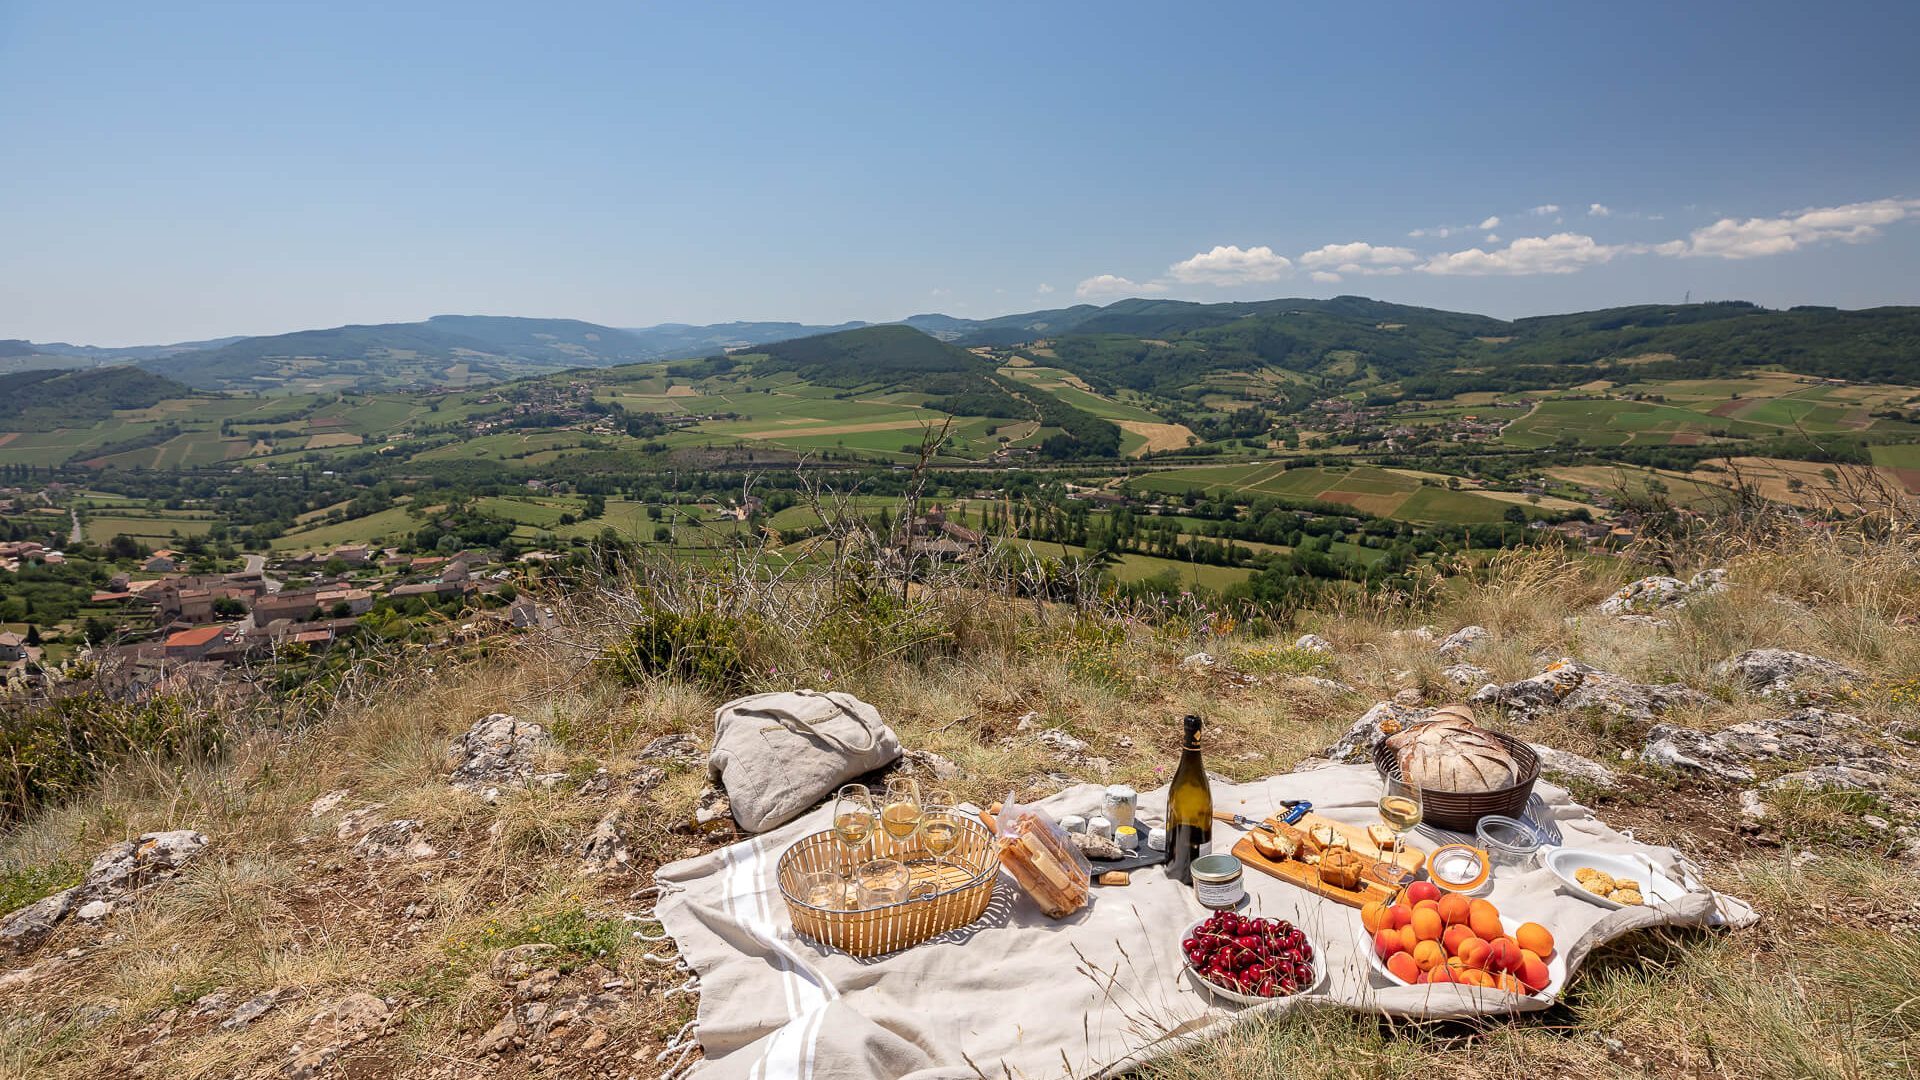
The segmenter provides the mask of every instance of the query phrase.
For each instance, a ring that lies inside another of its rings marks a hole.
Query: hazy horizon
[[[118,347],[479,313],[574,318],[619,327],[736,321],[885,322],[929,311],[975,318],[1139,295],[1208,301],[1358,295],[1505,318],[1691,299],[1860,308],[1920,301],[1920,144],[1908,132],[1920,77],[1904,52],[1920,26],[1917,8],[1631,4],[1594,11],[1400,5],[1388,11],[1281,10],[1253,4],[1181,14],[1132,3],[1089,9],[986,4],[962,10],[756,5],[673,10],[594,2],[555,13],[501,5],[303,10],[197,4],[85,8],[25,0],[0,11],[0,163],[0,336]]]

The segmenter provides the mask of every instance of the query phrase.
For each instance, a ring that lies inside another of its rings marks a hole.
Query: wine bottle
[[[1200,751],[1199,732],[1203,722],[1199,716],[1188,715],[1184,721],[1184,738],[1179,762],[1168,793],[1167,822],[1170,875],[1182,883],[1191,884],[1191,863],[1205,854],[1211,836],[1212,798]]]

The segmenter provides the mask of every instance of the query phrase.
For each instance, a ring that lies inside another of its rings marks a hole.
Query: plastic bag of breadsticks
[[[1085,907],[1090,895],[1091,867],[1085,856],[1071,843],[1067,834],[1047,812],[1037,806],[1015,803],[1011,791],[1002,806],[996,822],[1002,864],[1049,918],[1063,918]]]

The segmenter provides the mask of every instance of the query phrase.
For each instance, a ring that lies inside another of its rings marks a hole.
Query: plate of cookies
[[[1600,906],[1612,909],[1673,903],[1685,896],[1687,889],[1665,876],[1645,857],[1630,857],[1587,849],[1555,848],[1545,859],[1547,868],[1575,894]]]

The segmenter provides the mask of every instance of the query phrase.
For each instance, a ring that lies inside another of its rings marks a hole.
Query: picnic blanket
[[[1489,898],[1508,922],[1539,921],[1557,937],[1547,994],[1529,999],[1457,984],[1398,986],[1372,970],[1358,911],[1250,869],[1245,876],[1249,913],[1291,920],[1314,942],[1329,973],[1315,992],[1246,1008],[1211,999],[1184,971],[1178,944],[1186,929],[1210,912],[1159,867],[1135,873],[1129,886],[1096,887],[1090,905],[1062,921],[1046,918],[1004,872],[985,916],[967,928],[888,956],[862,961],[795,935],[774,877],[778,857],[794,839],[830,826],[823,806],[770,833],[660,868],[658,916],[699,978],[700,998],[695,1030],[705,1058],[689,1074],[697,1078],[837,1078],[1080,1077],[1112,1074],[1169,1052],[1243,1016],[1316,1002],[1415,1017],[1446,1018],[1542,1009],[1593,947],[1643,926],[1745,925],[1757,917],[1742,901],[1701,890],[1672,905],[1611,910],[1570,895],[1550,870],[1496,874]],[[1320,814],[1359,825],[1376,821],[1381,782],[1371,766],[1334,766],[1237,785],[1214,784],[1215,811],[1263,818],[1288,799],[1310,799]],[[1683,879],[1673,849],[1642,846],[1604,824],[1560,789],[1541,781],[1527,815],[1556,843],[1623,854],[1638,851],[1676,880]],[[1081,784],[1039,802],[1055,815],[1086,812],[1099,805],[1101,787]],[[1165,806],[1165,788],[1141,795],[1141,815],[1157,821]],[[1242,833],[1216,822],[1210,850],[1226,852]]]

